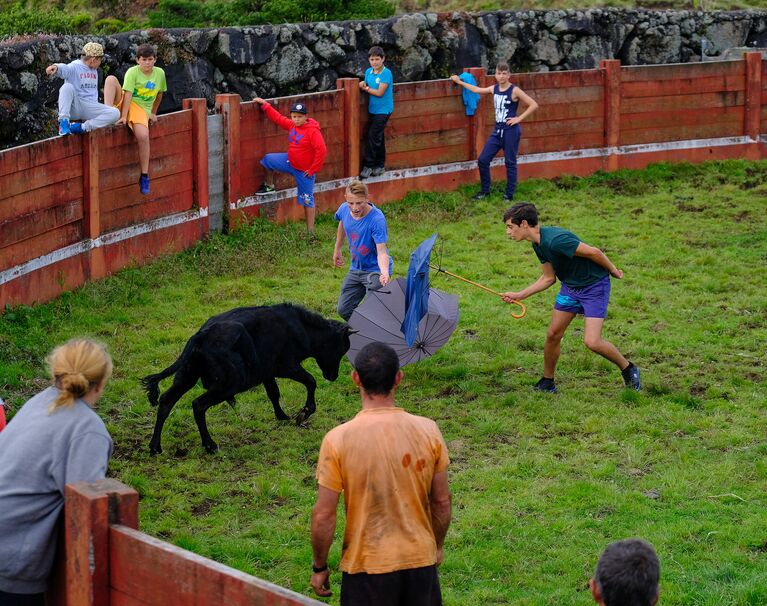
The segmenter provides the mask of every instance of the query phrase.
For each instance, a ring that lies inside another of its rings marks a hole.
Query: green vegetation
[[[0,0],[0,38],[42,33],[51,34],[87,33],[104,35],[150,27],[164,28],[183,27],[191,28],[310,22],[327,20],[380,19],[403,13],[426,12],[515,10],[584,9],[601,7],[715,11],[764,8],[764,0],[396,0],[230,0],[145,0],[133,3],[87,0]]]
[[[554,295],[553,288],[528,300],[528,316],[513,321],[511,308],[487,293],[440,274],[432,274],[433,287],[460,294],[461,318],[457,332],[434,357],[407,368],[398,401],[409,410],[436,419],[450,447],[454,515],[440,576],[447,604],[589,605],[586,584],[601,549],[611,540],[640,535],[655,544],[662,562],[662,604],[712,606],[767,604],[767,445],[767,391],[764,350],[767,334],[764,269],[767,264],[767,162],[734,161],[699,165],[654,165],[646,170],[523,182],[518,198],[537,202],[545,223],[562,225],[605,250],[626,275],[615,282],[605,335],[642,367],[645,389],[641,394],[624,390],[617,370],[582,346],[582,321],[576,320],[563,345],[556,397],[531,391],[542,367],[542,345]],[[197,390],[180,401],[164,428],[164,454],[152,459],[147,448],[155,418],[137,379],[172,363],[188,338],[211,315],[235,306],[293,301],[332,317],[344,271],[331,266],[335,224],[327,213],[318,218],[319,244],[307,240],[302,224],[275,226],[260,220],[230,236],[215,236],[190,250],[90,285],[48,304],[9,310],[0,320],[0,394],[17,407],[45,385],[42,357],[57,343],[78,334],[106,341],[115,359],[115,373],[98,408],[116,442],[110,474],[140,491],[141,527],[149,533],[275,583],[308,594],[310,512],[315,496],[314,466],[323,433],[357,413],[359,401],[345,360],[337,383],[323,382],[313,360],[306,367],[318,377],[318,409],[306,429],[276,421],[262,388],[241,395],[235,408],[220,404],[208,413],[210,430],[222,449],[213,457],[203,452],[189,403]],[[447,194],[414,193],[386,207],[396,274],[403,275],[411,249],[436,230],[444,239],[443,267],[499,290],[522,288],[540,273],[530,245],[508,241],[503,231],[500,192],[478,204],[468,198],[474,189]],[[296,413],[304,402],[302,387],[281,380],[286,412]],[[331,566],[339,562],[339,538],[331,551]],[[341,575],[330,577],[337,591]]]

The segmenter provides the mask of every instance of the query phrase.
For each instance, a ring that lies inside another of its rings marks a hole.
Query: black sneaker
[[[477,200],[481,200],[486,198],[490,196],[490,193],[480,192],[479,192],[470,199]]]
[[[260,187],[255,193],[257,194],[255,195],[266,195],[274,192],[276,187],[263,183]]]
[[[373,169],[369,167],[365,166],[367,167],[363,167],[359,175],[359,179],[362,180],[366,179],[372,176]]]
[[[383,175],[385,172],[385,168],[383,167],[377,167],[372,169],[370,177],[375,177]]]
[[[639,368],[629,361],[629,365],[621,371],[626,387],[632,388],[637,391],[641,390],[640,372]]]
[[[513,201],[513,196],[510,196],[506,194],[504,194],[503,199],[504,201],[509,202]]]
[[[553,378],[542,377],[533,387],[534,390],[543,392],[552,393],[557,393],[557,389]]]

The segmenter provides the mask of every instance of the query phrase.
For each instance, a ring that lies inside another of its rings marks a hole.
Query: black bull
[[[190,338],[178,359],[169,367],[159,373],[143,377],[142,383],[152,404],[159,405],[155,427],[150,443],[150,451],[154,454],[162,453],[161,436],[164,423],[176,402],[200,380],[206,391],[193,401],[192,407],[204,448],[211,454],[218,449],[207,428],[206,411],[212,406],[227,400],[233,405],[235,395],[263,383],[277,419],[286,421],[288,417],[279,405],[280,394],[276,378],[289,378],[303,384],[307,390],[306,403],[296,417],[296,423],[301,424],[316,411],[315,395],[316,383],[314,377],[301,366],[302,361],[311,357],[315,359],[325,379],[332,381],[337,379],[341,359],[350,347],[349,335],[353,332],[346,323],[326,319],[301,307],[286,303],[272,306],[237,308],[211,318]],[[160,396],[159,381],[175,374],[172,386]]]

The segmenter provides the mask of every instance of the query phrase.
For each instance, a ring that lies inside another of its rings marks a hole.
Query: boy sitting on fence
[[[115,123],[120,116],[119,111],[109,104],[98,103],[98,69],[104,57],[104,50],[101,44],[89,41],[82,49],[81,58],[68,64],[58,63],[50,65],[46,68],[46,74],[50,76],[55,75],[65,80],[59,91],[58,100],[59,135],[80,134]],[[85,121],[82,123],[70,123],[72,119]]]
[[[288,132],[289,145],[287,153],[271,153],[264,156],[260,163],[267,171],[263,184],[255,194],[264,195],[275,191],[274,182],[274,171],[291,174],[295,178],[297,189],[297,203],[304,207],[308,231],[313,234],[315,213],[314,196],[314,188],[316,176],[323,166],[326,156],[326,146],[321,132],[319,123],[315,120],[307,117],[307,109],[305,104],[298,102],[291,105],[290,118],[283,116],[266,101],[257,96],[254,101],[259,104],[269,120]]]
[[[157,111],[167,88],[164,70],[155,66],[156,60],[156,52],[150,44],[143,44],[137,47],[137,64],[126,71],[122,88],[118,79],[112,75],[106,78],[104,92],[105,102],[121,110],[117,124],[126,124],[132,129],[138,144],[141,173],[139,183],[141,193],[147,196],[150,192],[149,167],[150,153],[149,125],[157,121]]]

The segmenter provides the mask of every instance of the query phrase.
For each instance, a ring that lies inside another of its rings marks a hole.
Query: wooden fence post
[[[57,559],[54,564],[54,571],[47,597],[47,605],[52,606],[110,606],[109,555],[109,524],[120,524],[136,529],[138,525],[138,492],[112,478],[91,483],[83,482],[65,485],[64,525],[59,537],[62,542],[57,549]]]
[[[605,171],[616,171],[619,167],[619,157],[616,150],[620,143],[620,116],[621,94],[621,65],[620,60],[602,60],[599,65],[604,75],[604,145],[608,150],[605,166]]]
[[[487,109],[487,102],[484,95],[480,95],[474,116],[469,119],[468,150],[468,156],[469,160],[478,158],[485,144],[485,121]],[[484,86],[484,80],[486,76],[486,70],[482,67],[473,67],[466,70],[473,76],[479,87]]]
[[[183,100],[182,105],[183,109],[192,109],[193,186],[193,202],[200,209],[207,209],[209,205],[208,176],[208,144],[207,121],[207,104],[205,98],[189,98]],[[203,234],[208,232],[208,221],[207,216],[201,224]]]
[[[99,192],[100,188],[99,177],[99,148],[101,147],[105,131],[97,129],[83,135],[82,152],[83,196],[83,239],[93,240],[99,237],[101,233],[100,201]],[[103,247],[90,248],[88,255],[89,263],[89,280],[95,280],[102,278],[107,274]]]
[[[344,148],[344,177],[356,177],[360,171],[360,91],[358,78],[338,78],[336,82],[336,88],[343,91],[343,102]]]
[[[216,110],[223,115],[224,133],[224,229],[226,230],[228,220],[230,215],[229,210],[229,205],[238,201],[241,195],[240,163],[241,151],[240,147],[241,135],[240,96],[236,94],[218,94],[216,98]]]
[[[746,156],[750,159],[755,160],[761,159],[760,147],[758,141],[761,128],[762,94],[762,52],[746,52],[744,55],[745,83],[744,134],[755,143],[748,146],[749,151]]]

